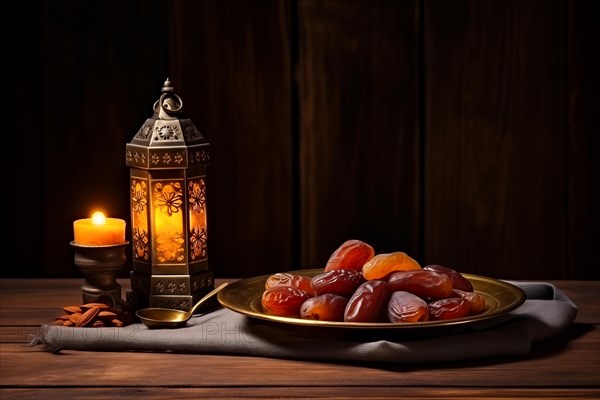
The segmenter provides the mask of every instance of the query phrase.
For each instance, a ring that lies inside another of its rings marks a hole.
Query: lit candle
[[[73,225],[74,229],[74,242],[80,245],[99,246],[121,244],[125,242],[125,222],[123,219],[111,218],[106,218],[102,212],[97,211],[90,218],[75,220]]]

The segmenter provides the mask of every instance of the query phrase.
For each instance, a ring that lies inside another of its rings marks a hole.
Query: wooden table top
[[[466,362],[417,365],[403,365],[368,363],[344,363],[288,360],[246,356],[129,352],[62,351],[59,355],[43,351],[40,346],[28,346],[32,336],[38,332],[42,324],[49,323],[67,304],[81,304],[80,279],[1,279],[0,287],[0,399],[40,398],[48,399],[83,398],[118,398],[154,399],[175,398],[375,398],[462,399],[469,397],[484,399],[531,399],[600,398],[600,281],[551,281],[576,303],[579,309],[575,322],[563,333],[550,339],[535,343],[528,356]],[[129,286],[128,280],[120,280],[124,290]]]

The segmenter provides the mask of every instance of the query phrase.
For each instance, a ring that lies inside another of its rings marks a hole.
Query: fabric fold
[[[497,357],[527,355],[533,342],[553,337],[567,328],[574,320],[577,314],[577,306],[555,286],[544,282],[510,282],[524,291],[527,297],[524,303],[516,309],[499,317],[474,324],[460,331],[418,330],[411,332],[401,329],[382,330],[305,327],[255,319],[223,308],[208,314],[193,317],[183,329],[150,330],[140,323],[121,328],[79,328],[44,325],[31,344],[44,346],[45,351],[56,352],[63,350],[101,351],[143,351],[241,355],[310,360],[381,362],[400,363],[421,363],[469,360]]]

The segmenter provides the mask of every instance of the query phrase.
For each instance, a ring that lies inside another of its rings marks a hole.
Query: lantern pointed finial
[[[170,77],[169,79],[168,76],[163,85],[163,88],[161,89],[161,93],[174,92],[174,88],[171,81],[170,82]]]
[[[161,95],[160,100],[156,102],[154,106],[155,112],[158,112],[157,119],[173,119],[177,118],[177,115],[181,113],[183,106],[183,102],[179,96],[175,93],[174,88],[169,78],[167,78],[163,85],[161,91]]]
[[[194,124],[183,112],[183,101],[175,92],[171,81],[168,77],[162,87],[160,98],[153,105],[153,116],[147,119],[129,144],[127,144],[126,161],[128,166],[146,169],[167,169],[190,168],[208,164],[208,150],[209,144]]]

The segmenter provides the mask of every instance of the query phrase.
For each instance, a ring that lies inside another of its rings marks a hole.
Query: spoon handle
[[[224,282],[216,288],[209,292],[194,305],[189,312],[190,316],[193,315],[194,311],[202,304],[211,297],[217,293],[226,286],[228,285],[228,282]]]

